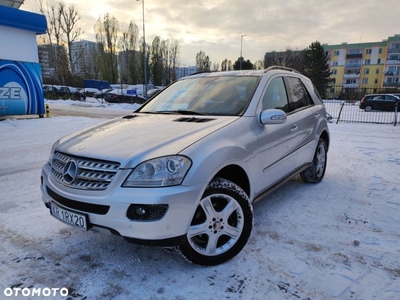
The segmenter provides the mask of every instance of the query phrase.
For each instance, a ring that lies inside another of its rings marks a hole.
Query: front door
[[[260,104],[263,110],[270,109],[281,109],[287,113],[287,121],[283,124],[279,124],[265,125],[258,131],[257,135],[259,146],[259,160],[258,169],[259,179],[256,186],[256,193],[262,192],[265,187],[269,188],[278,181],[286,176],[296,168],[297,162],[295,149],[298,142],[297,132],[298,130],[298,120],[296,115],[289,112],[289,102],[284,81],[282,77],[276,77],[269,81],[267,88]]]

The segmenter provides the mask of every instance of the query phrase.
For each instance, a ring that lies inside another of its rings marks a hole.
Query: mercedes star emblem
[[[74,160],[70,160],[64,167],[62,172],[62,176],[64,181],[69,184],[73,182],[75,179],[78,173],[78,168],[77,164]]]

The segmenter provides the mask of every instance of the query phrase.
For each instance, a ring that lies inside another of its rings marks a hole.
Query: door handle
[[[320,115],[320,113],[316,113],[315,116],[316,119],[319,119]]]
[[[299,129],[298,128],[297,124],[296,124],[292,126],[290,130],[292,134],[293,133],[295,132]]]

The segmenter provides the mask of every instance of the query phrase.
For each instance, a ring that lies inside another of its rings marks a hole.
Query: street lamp
[[[143,76],[144,74],[143,83],[143,94],[146,99],[147,97],[147,68],[146,49],[145,32],[145,28],[144,9],[144,0],[142,0],[142,9],[143,27],[143,61],[144,65]],[[141,0],[136,0],[139,1]]]
[[[240,59],[240,70],[242,70],[242,63],[243,59],[242,54],[243,37],[246,36],[245,34],[243,35],[241,35],[241,44]]]

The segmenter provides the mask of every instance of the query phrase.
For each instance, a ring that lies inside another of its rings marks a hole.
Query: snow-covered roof
[[[11,7],[15,8],[19,8],[24,2],[24,0],[0,0],[0,5],[3,6]]]
[[[1,4],[3,3],[14,2],[9,0],[0,0],[0,26],[4,26],[27,31],[34,32],[38,34],[42,34],[46,32],[47,26],[47,22],[45,16],[40,14],[30,12],[18,9],[11,5],[7,6]]]

